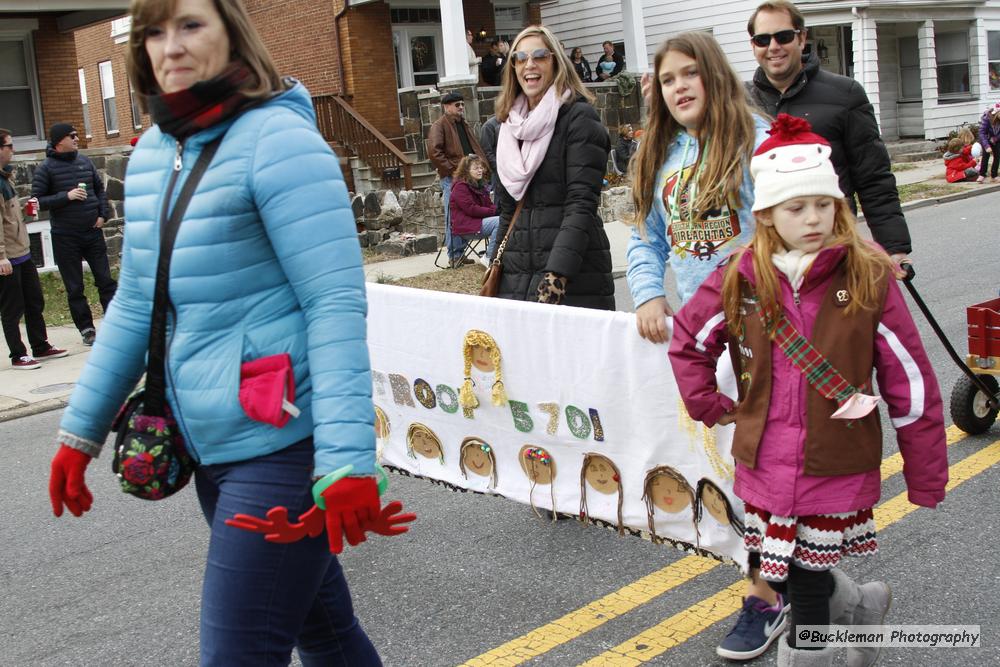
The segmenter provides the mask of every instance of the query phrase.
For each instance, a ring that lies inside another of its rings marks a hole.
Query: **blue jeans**
[[[262,535],[224,525],[224,520],[239,512],[263,518],[268,510],[277,505],[285,506],[292,521],[312,506],[311,481],[314,448],[311,437],[273,454],[245,461],[198,467],[195,478],[198,498],[211,530],[203,587],[200,634],[201,664],[229,667],[235,665],[288,666],[293,647],[297,647],[304,667],[337,666],[379,666],[382,662],[354,614],[348,587],[338,560],[329,551],[326,534],[288,544],[267,543]]]
[[[450,221],[450,198],[453,180],[451,177],[442,177],[440,181],[442,189],[442,199],[444,210],[445,244],[449,259],[455,259],[461,256],[463,247],[463,243],[460,237],[456,236],[452,237]]]
[[[498,231],[500,217],[498,215],[482,219],[482,226],[481,231],[477,234],[469,234],[463,235],[463,238],[487,238],[487,253],[486,257],[490,258],[494,257],[496,249],[496,239]]]

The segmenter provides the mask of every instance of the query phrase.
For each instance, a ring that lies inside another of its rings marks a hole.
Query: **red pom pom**
[[[784,141],[790,141],[800,134],[812,132],[811,125],[807,120],[789,115],[785,113],[780,113],[772,124],[769,134],[776,139]]]

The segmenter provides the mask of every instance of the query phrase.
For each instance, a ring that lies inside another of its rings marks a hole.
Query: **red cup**
[[[36,216],[38,213],[38,203],[36,199],[30,198],[27,202],[25,206],[25,215],[32,217]]]

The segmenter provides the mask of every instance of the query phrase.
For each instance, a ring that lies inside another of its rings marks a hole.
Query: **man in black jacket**
[[[748,88],[753,102],[771,116],[784,113],[809,120],[814,132],[829,140],[832,150],[831,159],[839,177],[841,190],[852,204],[856,193],[873,236],[896,261],[904,259],[911,249],[909,232],[902,211],[888,153],[881,139],[873,108],[862,86],[853,79],[821,70],[816,55],[802,56],[807,36],[803,14],[790,2],[780,0],[761,4],[747,23],[753,51],[760,66]]]
[[[78,152],[78,134],[70,124],[58,123],[51,127],[46,160],[35,169],[32,185],[32,196],[37,197],[41,210],[49,210],[53,251],[67,294],[71,315],[86,345],[92,345],[96,334],[90,306],[84,293],[82,261],[87,260],[105,313],[116,289],[116,284],[111,274],[102,226],[108,216],[108,205],[103,182],[91,161]]]
[[[490,43],[490,50],[488,54],[483,57],[480,67],[483,81],[489,86],[497,86],[501,85],[503,67],[507,64],[507,44],[499,36]]]

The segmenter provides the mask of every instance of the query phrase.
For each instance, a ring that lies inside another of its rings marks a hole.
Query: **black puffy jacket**
[[[748,89],[753,102],[762,110],[773,117],[782,112],[808,120],[815,132],[829,141],[832,149],[831,159],[839,178],[840,188],[853,206],[853,196],[856,192],[866,219],[876,241],[890,253],[909,253],[911,249],[909,232],[902,211],[888,153],[880,135],[873,108],[862,86],[855,79],[823,71],[815,54],[804,60],[801,73],[783,94],[769,82],[762,69],[758,68]]]
[[[46,151],[47,159],[35,169],[32,184],[32,195],[38,198],[40,209],[50,211],[50,224],[52,233],[83,233],[94,229],[98,216],[108,220],[108,207],[104,185],[91,160],[75,151],[58,154],[51,146]],[[77,188],[80,183],[86,183],[87,199],[80,201],[69,200],[67,193],[71,190]]]
[[[518,300],[537,301],[537,286],[546,271],[567,277],[567,292],[561,303],[565,305],[614,310],[615,306],[610,245],[601,220],[597,213],[610,144],[607,132],[592,105],[580,98],[561,107],[547,152],[524,196],[524,206],[511,234],[502,258],[503,270],[498,297]],[[498,239],[502,240],[517,204],[501,184],[499,190],[501,217]]]

